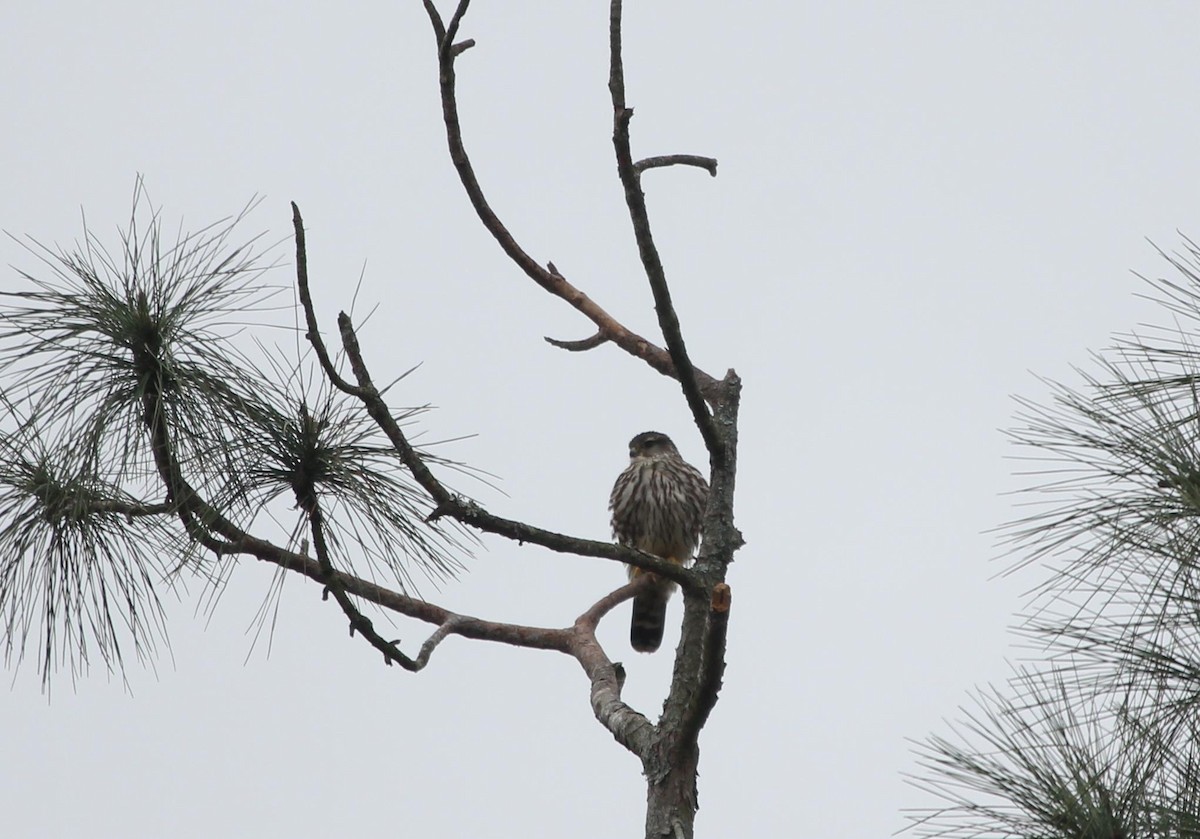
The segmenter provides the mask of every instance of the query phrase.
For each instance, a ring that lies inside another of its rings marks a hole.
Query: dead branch
[[[359,610],[336,578],[325,536],[323,512],[311,487],[301,502],[306,511],[317,559],[326,581],[326,591],[330,592],[350,622],[350,633],[352,637],[357,634],[382,653],[387,665],[400,664],[404,669],[415,672],[420,669],[416,662],[401,652],[395,643],[385,640],[374,628],[373,622]]]
[[[626,352],[641,359],[663,375],[679,379],[673,354],[625,327],[588,296],[569,282],[558,272],[545,269],[522,248],[488,203],[464,145],[456,98],[455,53],[450,46],[469,4],[469,0],[459,0],[449,27],[444,26],[441,16],[431,0],[423,1],[438,44],[439,78],[443,115],[451,159],[471,203],[482,223],[508,257],[528,276],[546,291],[562,299],[591,320],[602,334]],[[720,382],[699,369],[689,368],[693,385],[708,399],[714,398]]]
[[[654,741],[655,727],[648,718],[625,703],[621,697],[622,679],[617,668],[609,659],[592,633],[576,635],[574,654],[591,683],[591,705],[596,719],[612,733],[616,741],[644,761]]]
[[[419,671],[426,666],[434,650],[461,622],[461,617],[456,615],[450,618],[435,630],[422,646],[414,662],[414,670]]]
[[[334,365],[319,331],[319,325],[312,300],[308,275],[305,233],[302,219],[298,205],[294,201],[290,203],[293,213],[293,225],[296,247],[297,286],[306,320],[306,337],[315,350],[319,362],[328,379],[339,389],[351,395],[357,395],[356,389],[341,376]]]
[[[626,106],[623,69],[621,24],[622,0],[610,0],[610,71],[609,84],[614,116],[613,142],[616,155],[618,174],[622,184],[641,260],[654,297],[655,307],[670,357],[695,422],[705,442],[713,468],[719,468],[725,460],[725,447],[707,407],[698,374],[687,353],[678,317],[674,309],[664,270],[650,227],[645,199],[631,154],[629,124],[634,111]]]
[[[644,588],[654,583],[647,574],[637,579],[603,597],[577,618],[573,627],[572,652],[583,668],[591,683],[591,703],[594,715],[614,736],[617,741],[644,760],[649,753],[655,734],[655,726],[643,715],[626,704],[621,697],[624,681],[624,669],[610,660],[596,639],[595,631],[601,619],[619,604],[635,596]]]
[[[597,332],[596,334],[586,339],[570,341],[554,339],[549,337],[544,337],[545,341],[555,347],[569,351],[576,352],[589,350],[599,346],[608,341],[608,338],[601,332]]]
[[[712,177],[716,177],[718,162],[715,158],[685,154],[671,154],[673,155],[653,156],[638,161],[632,166],[638,175],[647,170],[678,165],[691,166],[704,169],[709,172]]]

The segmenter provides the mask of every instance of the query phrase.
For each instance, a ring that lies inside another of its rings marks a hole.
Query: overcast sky
[[[1006,632],[1038,570],[1003,579],[991,528],[1018,515],[1008,442],[1015,395],[1045,397],[1035,373],[1065,380],[1116,332],[1157,317],[1132,271],[1159,276],[1168,270],[1146,239],[1171,250],[1194,226],[1200,126],[1193,101],[1200,70],[1193,3],[630,3],[626,13],[626,70],[635,157],[684,151],[718,157],[719,177],[686,168],[644,176],[655,231],[695,363],[717,376],[734,366],[745,381],[737,517],[747,541],[729,575],[734,594],[725,688],[702,739],[698,836],[883,837],[905,824],[901,810],[928,802],[901,779],[914,765],[906,740],[939,730],[974,686],[1003,679],[1021,651]],[[582,536],[608,538],[607,495],[635,432],[665,430],[693,463],[704,464],[702,444],[675,384],[610,347],[567,355],[540,338],[585,338],[591,325],[512,267],[475,220],[447,157],[437,98],[434,41],[420,3],[117,2],[6,4],[0,12],[0,229],[67,245],[81,235],[80,214],[113,246],[139,172],[169,225],[195,229],[265,195],[243,230],[286,239],[293,199],[307,218],[311,278],[325,324],[351,305],[355,281],[365,270],[358,311],[381,304],[361,338],[379,380],[420,363],[393,401],[437,406],[424,425],[437,438],[477,434],[444,452],[500,476],[503,492],[480,491],[493,511]],[[74,684],[62,673],[48,702],[31,661],[0,694],[0,814],[11,837],[639,836],[645,811],[639,766],[591,716],[585,677],[568,657],[450,638],[420,675],[384,667],[313,584],[288,581],[271,650],[247,632],[273,574],[246,559],[215,612],[196,611],[203,587],[193,585],[171,609],[172,652],[118,680],[96,670]],[[478,2],[461,31],[479,44],[459,60],[460,103],[468,147],[494,207],[534,257],[555,265],[629,327],[654,336],[655,321],[612,162],[605,3]],[[490,540],[461,580],[423,593],[458,611],[527,623],[563,625],[623,578],[617,566]],[[665,694],[680,611],[676,601],[663,652],[640,657],[627,650],[628,606],[602,625],[602,642],[629,670],[626,699],[654,717]],[[5,238],[0,264],[32,269],[32,257]],[[411,652],[427,629],[403,623],[397,633]],[[292,278],[286,241],[274,282]],[[22,287],[6,266],[0,290]]]

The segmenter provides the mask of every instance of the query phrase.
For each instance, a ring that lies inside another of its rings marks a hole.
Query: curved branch
[[[456,615],[450,618],[437,629],[426,641],[422,646],[414,662],[414,670],[419,671],[426,666],[433,652],[439,644],[461,624],[462,618]]]
[[[643,590],[655,585],[653,577],[649,575],[640,575],[633,580],[612,592],[594,604],[576,619],[574,627],[577,631],[594,633],[600,621],[614,608],[624,602],[633,598]]]
[[[488,203],[465,148],[457,106],[454,62],[457,54],[450,45],[470,0],[460,0],[452,19],[452,28],[447,29],[431,0],[423,0],[438,44],[439,78],[443,115],[451,160],[477,216],[508,257],[529,277],[546,291],[562,299],[591,320],[608,339],[628,353],[641,359],[663,375],[679,379],[676,362],[672,354],[625,327],[588,296],[565,279],[559,272],[545,269],[522,248]],[[708,400],[715,398],[720,383],[702,370],[695,369],[687,374]]]
[[[610,73],[609,84],[614,116],[613,142],[616,155],[618,173],[623,187],[641,260],[651,288],[660,325],[675,370],[695,422],[705,441],[713,468],[723,465],[725,455],[724,444],[706,404],[697,371],[688,357],[678,317],[674,309],[663,266],[651,232],[645,199],[630,148],[629,125],[633,111],[626,106],[623,70],[621,24],[622,0],[610,0]]]
[[[653,582],[646,574],[605,596],[577,618],[573,628],[571,652],[583,668],[591,683],[591,705],[596,719],[608,729],[616,741],[644,761],[652,748],[656,733],[655,727],[645,716],[628,705],[621,697],[624,679],[623,669],[611,661],[595,637],[595,630],[600,620],[616,606],[633,597]]]
[[[671,154],[673,155],[654,156],[642,159],[633,164],[634,171],[638,174],[650,169],[667,167],[675,165],[685,165],[705,169],[712,177],[716,177],[717,173],[718,161],[714,158],[696,155],[682,154]]]

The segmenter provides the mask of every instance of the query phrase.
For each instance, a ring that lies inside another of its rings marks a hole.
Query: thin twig
[[[622,184],[641,260],[652,291],[659,322],[670,357],[695,422],[704,440],[714,469],[722,465],[725,457],[724,444],[717,430],[701,389],[697,372],[688,356],[679,321],[673,305],[663,266],[651,231],[645,199],[631,154],[629,125],[633,112],[626,104],[622,57],[621,0],[610,0],[610,73],[609,84],[614,116],[613,143],[616,155],[618,174]]]
[[[172,512],[172,505],[168,503],[132,503],[113,499],[95,500],[86,505],[86,513],[117,513],[125,516],[127,520],[166,514]]]
[[[601,332],[597,332],[596,334],[588,338],[579,340],[561,340],[548,337],[543,337],[546,342],[558,348],[573,352],[586,351],[597,347],[605,343],[610,339]]]
[[[634,163],[634,170],[639,174],[650,169],[681,165],[691,166],[707,170],[713,178],[717,176],[718,161],[714,158],[696,155],[684,154],[673,154],[645,158]]]
[[[415,661],[401,652],[395,643],[387,641],[374,628],[373,622],[360,611],[337,580],[325,537],[323,513],[314,492],[310,489],[301,502],[307,513],[317,559],[326,578],[326,586],[350,622],[352,636],[357,633],[383,654],[384,660],[389,666],[395,663],[407,670],[414,672],[420,669]]]
[[[314,348],[321,366],[332,383],[341,390],[350,394],[355,394],[356,389],[340,375],[334,366],[325,344],[321,336],[309,285],[307,266],[306,244],[303,222],[299,208],[295,202],[291,202],[296,249],[297,287],[306,319],[306,337]]]

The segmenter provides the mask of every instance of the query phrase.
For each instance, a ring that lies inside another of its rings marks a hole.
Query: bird
[[[682,566],[691,560],[700,540],[701,525],[708,494],[708,484],[701,472],[685,461],[667,434],[648,430],[633,437],[629,444],[629,463],[616,480],[609,499],[613,536],[619,544],[638,549]],[[662,643],[668,600],[675,587],[674,582],[653,575],[655,583],[634,598],[630,634],[631,647],[637,652],[655,652]],[[630,581],[645,572],[633,566],[627,566]]]

